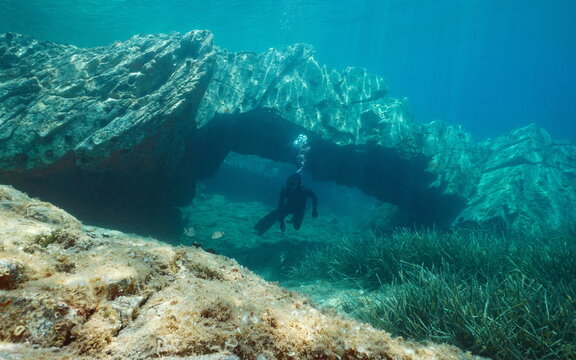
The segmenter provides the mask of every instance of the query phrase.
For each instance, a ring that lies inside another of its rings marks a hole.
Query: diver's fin
[[[279,210],[274,210],[262,218],[254,227],[254,228],[259,235],[263,235],[279,218]]]

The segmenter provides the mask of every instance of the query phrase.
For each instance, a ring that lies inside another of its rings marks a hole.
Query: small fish
[[[222,231],[216,231],[212,234],[211,239],[215,240],[219,239],[223,237],[225,233]]]
[[[186,236],[191,238],[196,236],[196,231],[194,227],[189,227],[185,229],[184,234]]]

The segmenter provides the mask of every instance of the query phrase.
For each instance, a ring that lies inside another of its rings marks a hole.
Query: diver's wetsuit
[[[284,220],[287,215],[292,214],[291,222],[293,223],[294,229],[298,230],[301,226],[306,208],[306,202],[309,197],[312,201],[312,215],[315,219],[318,215],[317,210],[317,198],[314,192],[304,187],[300,186],[300,177],[293,173],[287,182],[287,186],[281,190],[277,209],[271,212],[264,217],[255,225],[254,229],[262,236],[276,221],[280,222],[281,231],[284,231],[285,227]]]

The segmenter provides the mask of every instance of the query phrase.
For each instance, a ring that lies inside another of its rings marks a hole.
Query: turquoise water
[[[40,39],[73,44],[85,47],[103,45],[141,33],[148,33],[208,29],[214,32],[217,44],[234,51],[260,51],[297,42],[308,42],[315,46],[318,58],[322,63],[339,68],[361,65],[389,80],[392,97],[409,97],[412,110],[418,120],[424,122],[439,119],[455,124],[461,124],[478,140],[499,135],[514,128],[534,122],[550,131],[554,137],[576,140],[576,66],[576,2],[571,0],[538,1],[494,0],[454,0],[448,1],[426,0],[313,0],[219,0],[205,1],[183,0],[119,0],[107,1],[85,0],[0,0],[0,32],[17,32],[31,35]]]

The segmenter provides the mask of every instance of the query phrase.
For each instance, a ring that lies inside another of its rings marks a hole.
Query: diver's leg
[[[279,214],[281,212],[277,209],[264,216],[254,227],[254,228],[259,235],[263,235],[276,221],[280,219]]]
[[[294,229],[299,230],[303,221],[303,219],[305,212],[303,211],[298,211],[293,214],[293,216],[291,220],[293,224],[294,228]]]

